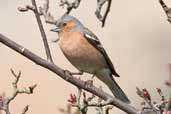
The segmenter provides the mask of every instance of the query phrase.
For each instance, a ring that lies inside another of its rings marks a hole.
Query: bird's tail
[[[108,84],[107,84],[110,89],[115,97],[122,101],[126,103],[130,103],[130,101],[126,95],[120,87],[113,78],[112,81],[108,82]]]

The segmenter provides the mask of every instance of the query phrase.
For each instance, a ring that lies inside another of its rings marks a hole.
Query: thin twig
[[[38,25],[42,36],[42,38],[44,45],[47,57],[47,60],[52,63],[53,63],[52,57],[50,51],[49,46],[47,40],[47,39],[43,26],[42,22],[40,18],[40,17],[36,3],[36,1],[35,0],[31,0],[32,2],[32,4],[35,8],[34,13],[37,20]]]
[[[102,27],[106,26],[105,25],[106,19],[108,15],[109,11],[110,13],[110,9],[112,2],[112,0],[97,0],[97,7],[95,13],[96,16],[99,20],[100,21],[102,22]],[[101,10],[104,5],[107,1],[108,2],[107,7],[103,16],[101,13],[102,13]]]
[[[77,104],[80,108],[80,102],[82,91],[82,89],[78,87],[78,93],[77,100]]]
[[[161,5],[166,14],[168,19],[167,19],[171,24],[171,8],[168,8],[168,7],[164,2],[163,0],[159,0],[159,2]]]
[[[166,111],[171,111],[171,94],[168,102],[166,106]]]
[[[1,100],[2,103],[0,108],[6,112],[6,114],[11,114],[9,108],[9,106],[12,100],[14,100],[18,94],[24,94],[22,93],[27,94],[33,94],[33,90],[35,89],[36,85],[36,84],[27,88],[21,89],[23,90],[18,89],[18,83],[20,79],[21,75],[21,71],[20,70],[18,74],[15,73],[13,69],[10,69],[11,72],[15,79],[13,83],[12,81],[12,84],[14,91],[12,95],[12,96],[7,97],[3,97]],[[25,114],[28,110],[28,104],[23,110],[21,114]]]
[[[108,106],[105,110],[105,114],[109,114],[109,111],[114,108],[112,107],[114,106]]]
[[[66,5],[67,6],[67,10],[65,14],[69,14],[72,10],[73,9],[77,9],[79,7],[81,0],[75,0],[75,1],[70,3],[68,0],[60,0],[61,4],[60,2],[60,6],[64,7]]]
[[[50,12],[48,12],[49,8],[49,0],[44,0],[45,4],[44,2],[43,6],[39,7],[39,9],[40,13],[39,11],[40,16],[43,15],[45,19],[46,24],[47,23],[56,25],[57,23],[57,19],[56,21]]]
[[[53,24],[56,25],[57,23],[57,19],[56,21],[50,12],[48,12],[49,8],[49,0],[44,0],[44,2],[43,6],[41,6],[39,7],[39,11],[38,12],[39,16],[44,16],[45,22],[49,24]],[[25,12],[30,10],[34,12],[36,10],[35,6],[31,5],[33,6],[29,5],[24,6],[26,7],[18,7],[18,10],[21,12]]]
[[[137,94],[138,95],[142,98],[143,98],[143,100],[150,106],[148,107],[144,107],[142,108],[142,112],[140,113],[143,113],[144,109],[148,109],[152,110],[155,114],[160,114],[159,110],[155,107],[153,105],[151,102],[151,98],[149,92],[145,89],[142,90],[142,91],[137,87],[136,86]]]
[[[97,114],[101,114],[105,113],[103,111],[103,107],[107,106],[107,105],[110,105],[110,103],[102,103],[103,100],[100,98],[98,98],[97,103],[92,103],[91,101],[95,98],[96,98],[94,94],[93,94],[89,97],[87,98],[86,92],[83,92],[83,101],[81,104],[80,100],[82,91],[78,86],[78,96],[76,97],[73,93],[72,95],[71,93],[70,98],[68,101],[71,105],[73,107],[77,107],[79,111],[83,114],[87,114],[88,108],[89,107],[95,107],[95,108],[97,112]],[[105,112],[108,113],[110,108],[109,107],[109,106],[106,108]],[[102,90],[102,88],[100,85],[100,89]],[[77,102],[75,100],[77,97]]]
[[[34,11],[35,9],[35,7],[33,6],[27,5],[24,7],[18,7],[18,10],[21,12],[25,12],[30,10]]]
[[[18,7],[18,10],[22,12],[28,11],[30,10],[34,12],[39,28],[39,29],[41,33],[42,38],[44,45],[47,58],[48,62],[54,63],[53,62],[53,61],[50,50],[47,40],[47,39],[43,26],[42,22],[40,18],[41,15],[43,15],[47,23],[56,24],[57,22],[58,21],[54,20],[53,16],[49,13],[47,13],[49,8],[49,0],[45,0],[45,4],[44,2],[43,7],[38,8],[40,9],[40,13],[38,10],[37,5],[35,0],[31,0],[32,4],[32,7],[31,5],[27,5],[24,7]]]
[[[29,105],[27,105],[23,110],[21,114],[26,114],[26,113],[29,109]]]

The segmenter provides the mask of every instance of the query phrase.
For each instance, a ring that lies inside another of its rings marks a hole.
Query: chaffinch
[[[115,70],[113,65],[105,50],[96,35],[91,32],[88,28],[84,27],[84,26],[79,20],[72,16],[68,15],[64,15],[59,19],[57,24],[56,27],[51,31],[57,32],[59,35],[59,45],[66,58],[70,61],[70,63],[74,66],[81,72],[86,72],[94,75],[103,82],[107,85],[112,92],[114,96],[124,102],[128,103],[130,102],[127,96],[126,95],[119,86],[114,79],[112,75],[119,77],[119,75]]]

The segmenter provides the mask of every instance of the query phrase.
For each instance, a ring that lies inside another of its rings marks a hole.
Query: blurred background
[[[166,96],[169,96],[169,89],[164,85],[164,81],[167,80],[170,74],[168,65],[171,60],[171,25],[168,21],[164,12],[157,0],[113,0],[112,3],[111,10],[108,16],[105,27],[101,29],[101,24],[97,19],[94,14],[97,5],[95,0],[83,0],[78,9],[72,11],[71,15],[75,16],[80,19],[81,22],[98,36],[112,61],[117,71],[122,76],[116,79],[119,84],[127,94],[131,100],[133,105],[138,108],[142,100],[136,93],[136,87],[147,88],[150,92],[155,101],[161,100],[156,91],[156,88],[162,88],[162,89]],[[0,93],[6,92],[7,96],[12,94],[13,90],[11,84],[14,79],[10,72],[10,68],[12,68],[17,72],[21,69],[22,75],[19,84],[20,88],[35,84],[39,84],[33,95],[20,95],[11,103],[10,108],[12,113],[20,113],[24,107],[28,104],[30,108],[27,114],[60,114],[57,108],[65,108],[67,104],[67,100],[70,93],[77,93],[77,88],[63,80],[51,72],[37,65],[19,54],[8,48],[2,44],[0,44],[0,50],[1,54],[0,59]],[[35,18],[33,12],[29,11],[29,12],[22,13],[17,10],[18,7],[30,4],[30,0],[0,0],[0,33],[10,38],[14,41],[22,45],[38,55],[46,59],[46,57],[38,26]],[[50,32],[50,29],[54,26],[43,23],[45,28],[53,58],[55,63],[62,68],[73,71],[77,71],[67,60],[62,53],[57,43],[50,42],[58,37],[56,33]],[[57,20],[66,10],[59,7],[59,0],[50,0],[50,10]],[[97,86],[102,85],[104,90],[110,93],[107,87],[97,79],[95,79],[95,85]],[[117,114],[125,114],[115,108],[111,111]],[[87,74],[85,74],[80,78],[88,79],[91,77]],[[169,0],[165,0],[166,3],[171,6],[171,2]],[[90,113],[94,112],[94,110],[90,108]],[[42,0],[37,0],[40,5]]]

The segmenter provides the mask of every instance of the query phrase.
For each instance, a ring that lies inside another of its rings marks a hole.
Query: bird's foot
[[[68,74],[67,75],[69,74],[70,76],[77,75],[82,75],[84,73],[80,71],[81,72],[75,73],[71,72],[68,70],[64,70],[64,74]],[[68,77],[66,80],[68,80],[70,78]],[[79,77],[79,79],[80,79],[80,78]]]
[[[93,85],[93,81],[91,80],[86,80],[85,83],[85,87],[88,88],[92,87]]]
[[[72,73],[68,70],[64,70],[64,73],[67,74],[72,75]]]
[[[93,86],[93,80],[95,76],[93,73],[93,77],[92,75],[91,79],[85,81],[85,86],[89,87]]]
[[[72,76],[71,72],[68,70],[64,70],[64,74],[67,75],[66,78],[66,80],[69,80]]]
[[[112,98],[108,98],[108,100],[103,102],[98,103],[98,107],[101,107],[109,105],[113,102]]]

